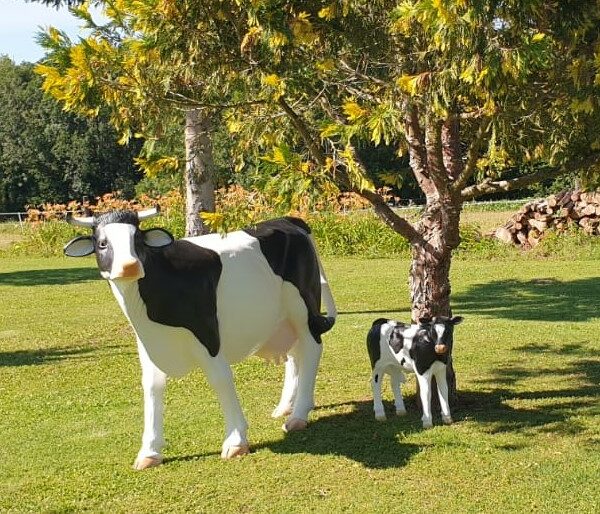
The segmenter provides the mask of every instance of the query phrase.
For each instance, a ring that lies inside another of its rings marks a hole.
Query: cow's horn
[[[67,212],[66,217],[66,221],[70,224],[77,226],[88,228],[93,228],[94,224],[94,217],[74,217],[72,212]]]
[[[141,211],[138,211],[138,219],[141,221],[158,215],[160,211],[160,209],[158,205],[155,206],[155,207]]]

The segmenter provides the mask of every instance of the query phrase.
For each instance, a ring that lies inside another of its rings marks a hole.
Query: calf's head
[[[78,218],[69,215],[66,220],[74,225],[90,228],[93,232],[91,236],[81,236],[74,239],[65,245],[64,252],[67,256],[80,257],[95,253],[96,258],[101,275],[108,280],[131,281],[143,278],[145,274],[143,263],[144,252],[147,247],[163,247],[171,244],[174,239],[172,235],[164,229],[158,228],[143,230],[139,228],[140,221],[158,215],[158,207],[138,212],[122,210],[112,211],[97,216]]]
[[[449,317],[443,316],[438,316],[431,318],[423,318],[419,319],[419,323],[420,327],[419,332],[424,338],[434,343],[435,353],[443,354],[448,352],[451,344],[454,326],[461,323],[464,319],[460,316]]]

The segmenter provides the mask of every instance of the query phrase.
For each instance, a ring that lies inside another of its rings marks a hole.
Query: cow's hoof
[[[221,459],[231,459],[236,457],[240,457],[250,453],[250,449],[248,444],[244,444],[242,445],[230,446],[226,448],[223,448],[221,455]]]
[[[428,429],[433,427],[433,423],[430,421],[425,422],[425,420],[422,425],[423,427],[423,429]]]
[[[453,420],[451,416],[442,416],[442,422],[446,425],[451,425],[453,422]]]
[[[407,413],[406,409],[397,409],[396,411],[396,415],[399,416],[405,416]]]
[[[385,413],[381,413],[383,414],[375,414],[375,419],[380,422],[385,422],[387,419]]]
[[[162,463],[162,457],[142,457],[144,458],[137,457],[132,468],[139,471],[158,466]]]
[[[284,432],[288,433],[297,431],[301,431],[307,428],[308,422],[299,418],[290,418],[283,424],[282,429]]]
[[[273,411],[271,415],[272,418],[280,418],[291,414],[292,410],[291,406],[283,407],[277,406]]]

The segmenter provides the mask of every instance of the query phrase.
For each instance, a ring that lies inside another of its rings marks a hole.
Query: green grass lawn
[[[307,431],[285,435],[269,414],[279,398],[283,369],[253,358],[235,367],[238,389],[249,423],[253,454],[226,463],[219,458],[224,428],[219,408],[200,371],[170,382],[167,392],[165,465],[141,473],[130,470],[141,439],[142,405],[139,369],[133,336],[92,259],[4,257],[0,259],[0,512],[273,512],[382,512],[598,512],[600,508],[600,262],[592,261],[523,260],[507,261],[457,260],[453,265],[453,311],[466,319],[456,330],[455,360],[460,396],[452,425],[423,430],[414,400],[414,377],[409,378],[407,389],[409,415],[379,423],[373,419],[365,336],[373,319],[384,315],[408,321],[407,260],[325,259],[340,314],[335,328],[324,337],[324,352],[317,383],[317,406]],[[386,383],[385,394],[391,411],[391,390]]]

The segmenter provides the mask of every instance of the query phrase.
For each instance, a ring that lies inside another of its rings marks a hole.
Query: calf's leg
[[[158,368],[151,361],[142,343],[138,339],[138,352],[142,370],[142,383],[144,398],[144,427],[142,439],[142,445],[133,466],[137,471],[156,466],[162,463],[162,448],[164,444],[163,419],[164,405],[164,393],[166,386],[166,375]]]
[[[422,419],[423,428],[430,428],[433,426],[431,409],[431,370],[428,370],[425,374],[421,375],[417,372],[416,375],[418,381],[420,397],[423,412]]]
[[[440,405],[441,410],[441,414],[443,423],[448,425],[453,423],[453,421],[451,416],[448,395],[448,385],[447,380],[446,367],[440,367],[440,368],[435,374],[436,381]]]
[[[381,421],[385,421],[386,417],[382,400],[382,381],[385,374],[379,370],[374,369],[372,373],[371,380],[371,384],[373,395],[374,412],[376,420]]]
[[[401,385],[404,381],[404,376],[403,372],[399,369],[395,369],[390,373],[391,379],[391,384],[394,397],[395,404],[396,414],[401,416],[406,414],[406,409],[405,407],[401,390]]]

